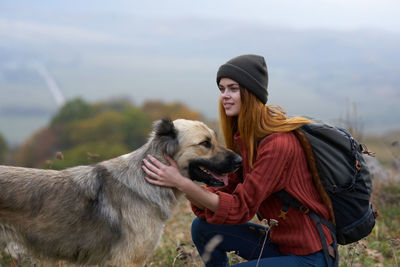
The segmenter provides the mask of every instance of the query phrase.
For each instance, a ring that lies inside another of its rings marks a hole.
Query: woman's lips
[[[225,109],[227,109],[231,108],[234,104],[232,103],[224,103],[223,105]]]

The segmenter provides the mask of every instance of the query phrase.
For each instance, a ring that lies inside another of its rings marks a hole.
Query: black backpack
[[[365,154],[371,154],[360,144],[346,130],[320,122],[303,125],[294,132],[304,148],[317,190],[330,211],[330,222],[326,220],[305,206],[284,190],[273,194],[283,202],[282,215],[286,214],[289,207],[300,210],[306,213],[316,222],[327,261],[329,257],[327,244],[322,230],[321,223],[328,226],[336,243],[343,245],[358,241],[370,234],[375,224],[376,215],[373,211],[370,199],[372,188],[371,174],[364,158]],[[338,263],[338,254],[336,249],[336,266]]]

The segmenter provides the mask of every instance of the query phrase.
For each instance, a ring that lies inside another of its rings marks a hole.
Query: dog
[[[54,261],[62,260],[78,265],[121,266],[143,266],[147,258],[155,249],[160,239],[166,221],[172,217],[174,207],[182,193],[173,188],[161,187],[150,184],[144,178],[145,174],[142,169],[142,161],[149,153],[165,163],[165,154],[174,159],[183,175],[193,180],[213,186],[222,186],[226,180],[226,174],[235,171],[241,164],[241,156],[218,144],[215,132],[201,122],[182,119],[174,120],[162,119],[153,123],[153,130],[146,144],[131,153],[88,166],[78,166],[59,171],[7,166],[0,166],[0,238],[8,242],[14,242],[36,258]]]

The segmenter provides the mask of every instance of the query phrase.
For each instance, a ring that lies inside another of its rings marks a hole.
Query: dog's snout
[[[241,155],[235,154],[234,162],[235,166],[240,166],[240,165],[242,162],[242,157],[240,156]]]

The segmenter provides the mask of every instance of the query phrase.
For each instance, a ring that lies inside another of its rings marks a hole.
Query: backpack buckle
[[[361,166],[359,161],[357,159],[356,162],[355,166],[358,171],[361,169]]]
[[[299,207],[299,210],[305,214],[306,214],[311,210],[309,208],[302,205],[302,206]]]
[[[277,217],[282,219],[285,220],[286,220],[286,214],[289,212],[287,211],[282,210],[279,212],[281,212],[279,216]]]

